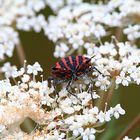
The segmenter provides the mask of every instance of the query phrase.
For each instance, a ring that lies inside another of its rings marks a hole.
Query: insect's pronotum
[[[95,70],[99,73],[102,74],[96,67],[91,64],[91,61],[92,57],[90,58],[83,56],[70,56],[63,58],[55,64],[52,68],[52,75],[51,80],[53,80],[53,84],[55,88],[56,91],[56,85],[66,82],[67,82],[66,89],[68,92],[77,98],[77,96],[70,91],[71,84],[75,81],[78,81],[76,80],[80,79],[86,75],[88,78],[88,74],[94,70]]]

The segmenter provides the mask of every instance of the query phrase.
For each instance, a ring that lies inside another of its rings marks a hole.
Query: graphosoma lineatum
[[[66,87],[66,91],[67,89],[69,93],[73,95],[69,90],[69,88],[73,82],[73,81],[77,81],[76,80],[81,78],[94,70],[98,71],[101,75],[101,72],[94,66],[92,66],[91,61],[92,57],[90,58],[83,56],[78,55],[76,56],[69,56],[61,59],[60,61],[56,62],[56,63],[52,68],[52,78],[51,78],[53,81],[54,87],[58,84],[65,82],[67,82],[68,83]],[[77,98],[75,94],[74,96]]]

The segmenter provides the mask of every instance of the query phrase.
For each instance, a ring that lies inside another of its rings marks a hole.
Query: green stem
[[[118,41],[121,41],[122,39],[122,28],[121,27],[117,27],[115,32],[115,36]]]
[[[103,109],[104,107],[104,105],[106,98],[105,94],[107,94],[103,91],[102,91],[99,93],[100,99],[98,99],[95,105],[101,110],[105,110]]]
[[[112,79],[111,81],[111,85],[107,92],[102,91],[102,92],[99,93],[100,99],[101,100],[98,100],[96,104],[99,108],[100,109],[104,110],[105,103],[107,102],[108,105],[112,104],[111,103],[112,97],[114,92],[115,86],[115,79]]]
[[[78,49],[78,55],[83,55],[83,49],[84,51],[83,46],[80,46]]]
[[[109,106],[111,103],[111,102],[114,91],[116,85],[115,84],[115,79],[112,79],[111,82],[111,86],[109,90],[108,89],[108,93],[107,96],[106,101],[108,104]]]
[[[118,137],[116,140],[119,140],[125,137],[126,136],[128,136],[134,129],[140,125],[140,112],[129,125]]]
[[[16,49],[17,53],[20,63],[21,66],[25,65],[24,64],[24,60],[26,59],[25,55],[22,44],[21,43],[20,41],[19,44],[16,45]]]

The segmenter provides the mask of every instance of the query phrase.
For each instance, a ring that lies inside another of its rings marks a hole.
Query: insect
[[[56,90],[56,85],[67,82],[66,89],[68,92],[77,98],[77,96],[70,91],[70,88],[73,82],[79,80],[77,79],[81,79],[85,76],[89,77],[88,76],[88,74],[92,72],[94,70],[95,70],[100,74],[102,74],[96,67],[91,64],[91,59],[94,57],[89,58],[82,55],[80,55],[75,56],[69,56],[61,59],[60,61],[56,62],[56,63],[52,68],[52,77],[49,78],[52,80],[53,80],[53,84]]]

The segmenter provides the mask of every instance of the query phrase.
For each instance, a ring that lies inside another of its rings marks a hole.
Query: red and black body
[[[94,70],[98,71],[101,75],[101,72],[94,66],[92,66],[91,61],[92,57],[90,58],[83,56],[77,55],[79,56],[70,56],[63,58],[55,64],[52,68],[52,78],[51,78],[53,81],[54,86],[61,83],[65,82],[69,82],[68,83],[66,87],[67,91],[68,90],[71,84],[75,81],[81,78]],[[68,92],[71,94],[72,94],[69,90]]]
[[[90,65],[91,67],[91,63],[90,60],[92,60],[88,58],[83,56],[69,56],[65,58],[63,58],[55,64],[52,68],[52,76],[55,78],[66,80],[67,78],[67,80],[74,79],[72,80],[76,81],[78,77],[86,73],[87,69],[89,69]]]

